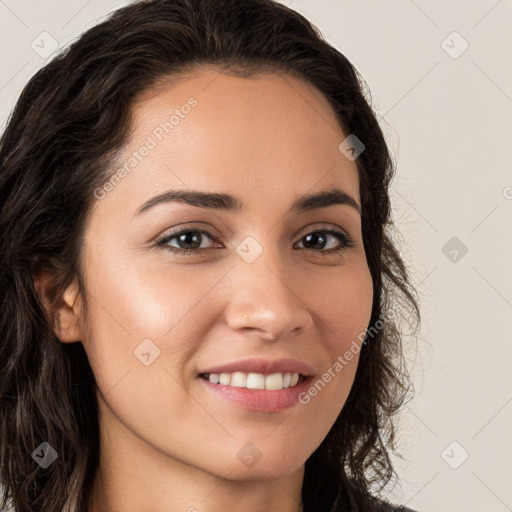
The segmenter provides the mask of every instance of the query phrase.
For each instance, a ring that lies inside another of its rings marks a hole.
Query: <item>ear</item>
[[[80,326],[81,304],[78,294],[78,286],[76,280],[71,283],[52,308],[51,303],[52,291],[55,285],[55,275],[48,270],[41,270],[33,277],[35,289],[44,307],[47,317],[54,320],[53,328],[56,335],[61,341],[70,343],[83,340],[82,331]]]

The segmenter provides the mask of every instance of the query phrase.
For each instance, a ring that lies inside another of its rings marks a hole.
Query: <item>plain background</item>
[[[401,249],[421,299],[423,322],[417,348],[409,339],[408,358],[415,385],[415,397],[405,406],[400,421],[400,443],[403,460],[393,456],[400,482],[388,497],[422,512],[502,512],[512,509],[511,469],[512,382],[510,370],[512,347],[511,321],[512,317],[512,33],[512,0],[451,1],[441,0],[282,0],[314,23],[328,40],[356,66],[370,88],[372,102],[397,163],[397,175],[391,187],[395,222],[403,237]],[[44,48],[63,47],[114,8],[129,3],[103,0],[0,0],[0,127],[29,78],[50,59],[40,55]]]

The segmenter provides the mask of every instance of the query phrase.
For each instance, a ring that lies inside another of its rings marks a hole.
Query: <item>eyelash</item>
[[[189,255],[195,253],[195,254],[208,249],[183,249],[166,245],[173,239],[187,233],[200,233],[207,236],[218,243],[214,235],[207,230],[195,228],[187,228],[164,235],[155,241],[156,246],[178,255],[183,256]],[[340,241],[341,245],[339,248],[326,250],[317,250],[311,249],[312,252],[317,253],[325,253],[330,254],[343,252],[355,245],[353,239],[344,233],[340,231],[332,229],[317,229],[305,234],[299,241],[308,236],[306,235],[320,233],[332,235]]]

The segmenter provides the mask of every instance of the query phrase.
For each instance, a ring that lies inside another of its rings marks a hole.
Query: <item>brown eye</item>
[[[340,252],[353,246],[354,244],[352,239],[343,233],[339,231],[331,229],[325,230],[316,230],[304,236],[301,240],[305,241],[306,248],[310,249],[315,252],[324,252],[329,253],[336,252]],[[334,238],[341,244],[338,247],[322,250],[328,242],[329,237]]]
[[[205,237],[215,240],[212,234],[207,231],[200,229],[192,229],[188,228],[167,235],[163,238],[157,241],[157,246],[160,246],[174,253],[185,255],[200,251],[205,249],[204,246],[201,250],[201,243]],[[176,239],[178,247],[169,245],[169,243]],[[206,247],[207,249],[211,247]]]

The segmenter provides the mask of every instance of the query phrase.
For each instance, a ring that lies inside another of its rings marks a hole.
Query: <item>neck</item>
[[[244,510],[244,512],[260,512],[270,510],[274,512],[303,512],[300,492],[294,492],[296,488],[292,478],[287,479],[252,482],[237,482],[212,476],[208,478],[199,478],[183,472],[163,484],[164,477],[157,483],[145,478],[138,482],[123,472],[106,476],[104,470],[100,468],[97,473],[89,501],[88,512],[133,512],[143,510],[150,510],[156,512],[223,512],[227,510]]]

